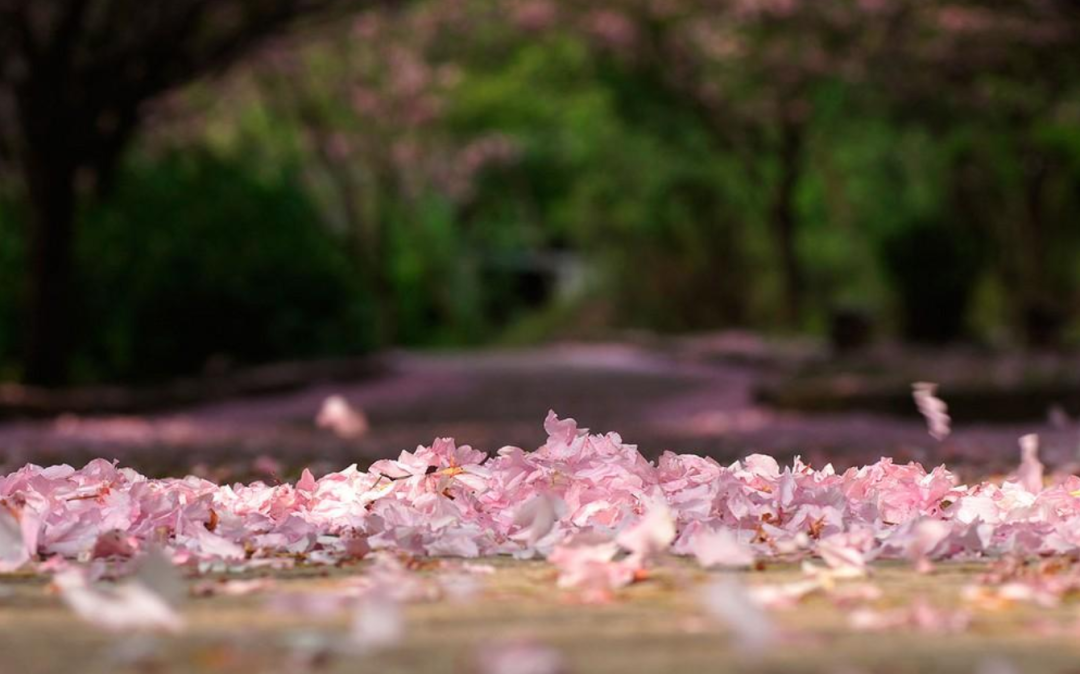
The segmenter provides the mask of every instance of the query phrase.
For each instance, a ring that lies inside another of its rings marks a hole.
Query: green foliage
[[[136,155],[108,203],[84,212],[79,244],[80,374],[84,379],[151,378],[197,370],[216,355],[242,363],[395,345],[434,346],[510,342],[624,326],[673,331],[739,326],[824,332],[838,312],[869,314],[883,333],[930,341],[1004,333],[1016,340],[1060,333],[1080,305],[1080,95],[1075,74],[987,75],[963,86],[924,68],[894,82],[861,43],[842,48],[813,38],[825,13],[795,16],[744,32],[737,51],[722,39],[700,54],[678,39],[664,47],[662,35],[679,21],[638,25],[657,51],[646,54],[590,37],[591,13],[560,3],[555,26],[521,31],[500,2],[469,0],[464,3],[423,2],[320,37],[291,55],[277,54],[227,82],[204,83],[187,93],[192,119],[177,136],[151,134],[152,150]],[[0,364],[17,354],[22,234],[10,209],[0,212]],[[778,212],[792,212],[802,305],[794,321]],[[470,152],[493,137],[513,150],[501,161],[469,163]],[[784,154],[789,125],[799,129],[799,152]],[[556,269],[568,259],[580,270],[569,285]],[[794,188],[781,201],[779,188],[794,171]]]
[[[479,0],[466,30],[440,37],[423,58],[454,67],[456,83],[443,91],[439,117],[423,128],[355,116],[337,83],[347,58],[378,74],[386,53],[427,48],[399,37],[369,48],[354,41],[336,58],[332,47],[308,56],[301,103],[324,111],[324,124],[352,135],[367,149],[354,160],[359,173],[384,172],[396,134],[421,147],[462,147],[486,133],[509,138],[515,149],[514,161],[479,171],[463,201],[428,183],[419,193],[400,188],[409,175],[381,175],[379,189],[361,199],[367,217],[389,242],[384,273],[366,283],[380,297],[382,324],[393,325],[391,341],[416,345],[468,344],[534,332],[537,324],[558,331],[553,315],[572,325],[581,320],[565,308],[583,307],[612,324],[664,330],[692,330],[734,325],[824,330],[833,312],[853,307],[868,311],[883,328],[911,338],[940,340],[1008,324],[1018,336],[1032,297],[1056,296],[1059,314],[1076,303],[1080,277],[1069,214],[1076,213],[1077,137],[1074,126],[1047,118],[1030,130],[1001,114],[966,119],[951,102],[921,112],[902,109],[871,81],[852,83],[813,74],[788,102],[767,76],[785,65],[767,56],[743,69],[727,63],[715,73],[729,101],[754,112],[746,116],[710,109],[667,76],[664,63],[629,59],[596,47],[580,32],[553,29],[524,36]],[[782,166],[773,104],[799,106],[805,141],[794,192],[797,255],[803,268],[804,313],[800,325],[785,324],[783,275],[773,212]],[[567,298],[536,290],[527,261],[551,251],[576,253],[591,271],[585,297]],[[1041,252],[1016,232],[1025,215],[1025,142],[1052,166],[1042,193],[1045,238]],[[287,144],[301,163],[312,154],[294,141],[306,125],[272,103],[253,107],[267,122],[251,136],[253,147]],[[393,98],[395,87],[380,80],[364,85]],[[797,26],[776,25],[779,34],[755,35],[754,40],[776,40]],[[311,194],[327,195],[326,180],[314,180]],[[1005,107],[1016,102],[998,82]],[[325,222],[331,201],[319,196]]]
[[[458,230],[453,211],[447,203],[434,196],[422,200],[391,223],[391,290],[397,322],[396,340],[404,344],[434,346],[477,343],[484,339],[485,320],[482,314],[477,264]]]
[[[134,162],[127,171],[114,198],[86,213],[78,253],[79,322],[83,338],[77,361],[79,375],[85,379],[118,378],[154,378],[197,371],[213,357],[240,363],[361,351],[370,345],[371,335],[366,297],[348,261],[332,238],[317,225],[320,216],[290,174],[259,179],[248,165],[196,153]]]
[[[554,246],[579,250],[601,270],[599,286],[591,289],[613,307],[621,323],[671,330],[713,327],[743,321],[756,309],[760,294],[746,287],[746,269],[754,264],[752,226],[757,215],[746,190],[752,187],[732,159],[717,152],[700,121],[652,84],[629,78],[616,68],[597,63],[581,43],[564,36],[521,46],[495,68],[476,67],[456,91],[451,119],[457,130],[495,128],[512,136],[521,154],[515,165],[482,178],[468,224],[471,232],[483,232],[502,253]]]

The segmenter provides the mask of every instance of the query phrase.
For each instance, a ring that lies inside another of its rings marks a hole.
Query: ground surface
[[[270,608],[276,592],[325,592],[364,572],[364,566],[323,574],[297,571],[280,574],[276,586],[254,596],[191,598],[184,610],[189,629],[180,636],[109,635],[79,622],[40,579],[0,579],[0,660],[4,674],[139,672],[483,672],[477,665],[482,653],[523,638],[559,653],[568,672],[820,671],[825,672],[1075,672],[1080,643],[1075,637],[1076,605],[1054,608],[971,609],[971,627],[956,635],[941,627],[907,627],[882,633],[852,631],[847,623],[855,607],[822,596],[808,599],[794,609],[772,613],[782,634],[762,651],[745,652],[724,625],[716,622],[701,608],[701,587],[718,576],[673,560],[650,580],[625,589],[612,604],[584,605],[555,589],[552,569],[541,563],[495,561],[496,573],[485,577],[477,596],[467,602],[439,601],[415,603],[407,607],[405,641],[367,656],[321,650],[348,630],[347,615],[312,618]],[[922,597],[944,610],[964,607],[960,591],[981,569],[968,565],[945,565],[929,576],[916,576],[903,566],[879,566],[870,580],[884,591],[884,597],[867,605],[888,609]],[[800,577],[797,568],[782,567],[736,575],[747,584],[776,583]]]
[[[1005,473],[1016,465],[1016,437],[1032,431],[1043,434],[1043,462],[1064,471],[1076,460],[1077,430],[1067,425],[959,423],[952,437],[940,445],[930,440],[922,420],[853,412],[817,415],[782,412],[756,403],[752,391],[763,382],[783,380],[800,356],[762,350],[757,342],[726,337],[649,346],[615,345],[558,346],[524,351],[434,355],[397,354],[384,377],[345,385],[316,385],[293,393],[219,403],[136,418],[68,418],[0,424],[0,473],[25,463],[80,463],[100,455],[158,476],[198,472],[218,480],[262,478],[259,457],[273,457],[285,478],[310,465],[316,474],[384,457],[446,435],[490,452],[507,443],[532,448],[543,441],[542,419],[550,407],[596,431],[616,430],[652,458],[667,449],[711,455],[726,462],[758,450],[784,459],[799,454],[814,464],[859,465],[886,456],[932,464],[946,463],[966,477]],[[43,578],[0,576],[0,674],[139,672],[405,672],[477,672],[479,650],[522,637],[558,651],[569,672],[785,671],[862,672],[1076,672],[1080,656],[1077,604],[1069,600],[1057,608],[967,606],[960,594],[985,568],[943,564],[933,576],[917,575],[905,566],[876,566],[871,581],[886,593],[867,605],[881,610],[925,598],[934,607],[970,611],[971,626],[956,635],[936,626],[910,626],[885,633],[852,631],[848,621],[856,607],[818,596],[774,616],[785,634],[756,657],[735,648],[729,630],[702,611],[702,588],[716,577],[674,560],[646,581],[621,591],[612,604],[584,605],[555,589],[555,573],[547,564],[490,560],[497,568],[471,602],[422,602],[408,605],[405,641],[385,651],[365,656],[323,652],[323,646],[347,630],[348,616],[315,619],[268,608],[268,594],[325,591],[366,572],[363,565],[341,570],[276,572],[274,588],[246,597],[192,597],[184,610],[189,629],[178,637],[113,636],[79,622]],[[314,419],[324,399],[339,393],[367,414],[372,430],[361,438],[347,441],[315,426]],[[800,576],[794,567],[737,574],[746,583],[776,583]]]
[[[390,455],[446,435],[491,453],[507,443],[534,449],[544,438],[541,422],[550,407],[597,432],[615,430],[649,457],[668,449],[706,454],[727,462],[753,452],[766,452],[783,459],[799,454],[816,465],[831,461],[841,467],[871,462],[882,456],[973,470],[983,475],[1009,470],[1015,464],[1017,436],[1038,431],[1044,440],[1043,458],[1049,465],[1062,467],[1076,460],[1078,429],[1045,423],[956,423],[954,435],[942,445],[929,440],[921,419],[853,412],[811,415],[773,409],[755,402],[753,392],[764,382],[786,381],[801,354],[772,349],[748,336],[729,335],[645,346],[624,344],[553,346],[528,350],[434,355],[405,353],[391,355],[386,375],[350,384],[316,385],[291,393],[224,402],[140,417],[76,418],[0,423],[0,471],[27,463],[82,462],[97,455],[114,458],[154,476],[184,473],[194,469],[220,479],[241,479],[260,476],[251,467],[256,456],[277,458],[288,476],[309,465],[317,473]],[[313,423],[323,400],[338,393],[367,414],[372,431],[357,440],[343,440]],[[911,375],[932,380],[937,373],[932,363]]]

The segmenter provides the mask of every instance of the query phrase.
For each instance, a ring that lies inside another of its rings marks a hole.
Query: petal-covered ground
[[[948,644],[956,666],[1009,669],[1034,657],[1047,667],[1074,654],[1067,643],[1080,632],[1074,597],[1080,589],[1080,477],[1045,477],[1035,436],[1021,438],[1021,459],[1011,477],[965,485],[949,470],[887,460],[842,471],[754,455],[725,466],[708,457],[668,452],[651,462],[617,434],[593,435],[551,412],[544,425],[548,440],[533,452],[507,446],[490,455],[444,438],[361,470],[354,466],[316,478],[306,470],[296,483],[218,485],[200,478],[151,479],[102,459],[82,467],[28,465],[0,479],[0,573],[0,620],[21,638],[4,651],[20,671],[59,671],[83,647],[135,667],[162,667],[152,660],[186,644],[162,666],[238,665],[243,660],[310,667],[353,661],[384,670],[421,665],[425,671],[638,671],[646,665],[692,667],[719,656],[750,669],[817,662],[834,668],[843,658],[878,670],[890,652],[918,670],[920,659]],[[95,631],[158,636],[111,639],[82,630],[57,652],[30,646],[76,617]],[[263,606],[245,621],[230,605],[253,601]],[[931,420],[944,434],[947,419]],[[274,649],[256,645],[272,637]],[[991,651],[1006,659],[985,661]]]
[[[1022,458],[1014,475],[1003,482],[963,483],[943,466],[929,470],[916,463],[897,464],[887,457],[867,466],[837,471],[830,465],[814,468],[797,458],[784,468],[771,456],[756,454],[726,466],[708,457],[667,452],[651,463],[616,433],[592,435],[550,412],[545,423],[548,440],[533,452],[509,445],[490,455],[444,438],[359,470],[355,465],[316,478],[306,469],[297,483],[218,485],[198,477],[152,479],[99,458],[79,469],[66,465],[43,467],[31,464],[0,478],[0,572],[37,564],[61,566],[70,558],[100,564],[159,548],[176,563],[206,570],[304,564],[336,564],[378,549],[418,556],[475,556],[547,557],[564,572],[563,585],[594,585],[604,573],[612,587],[628,584],[660,552],[693,555],[708,565],[746,566],[758,559],[788,561],[822,560],[832,571],[857,572],[875,559],[907,559],[924,569],[938,559],[975,559],[1013,555],[1076,554],[1080,549],[1080,477],[1065,476],[1045,485],[1036,435],[1021,438]]]

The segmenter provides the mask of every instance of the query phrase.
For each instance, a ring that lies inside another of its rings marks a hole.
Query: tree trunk
[[[1049,174],[1048,161],[1035,150],[1028,147],[1022,156],[1025,161],[1024,202],[1027,224],[1022,229],[1022,249],[1024,253],[1023,265],[1025,282],[1020,290],[1021,317],[1025,340],[1029,346],[1045,348],[1059,346],[1068,321],[1068,311],[1062,307],[1052,279],[1054,271],[1050,267],[1047,225],[1044,209],[1044,192]]]
[[[37,385],[54,386],[67,383],[71,341],[70,326],[70,289],[76,196],[75,169],[68,157],[62,139],[46,134],[30,135],[22,164],[30,213],[29,257],[25,331],[24,382]]]
[[[803,127],[801,123],[788,120],[782,124],[779,150],[780,172],[770,216],[770,222],[777,245],[783,286],[787,323],[795,328],[802,319],[804,280],[803,269],[797,249],[797,217],[795,199],[800,176],[803,150]]]

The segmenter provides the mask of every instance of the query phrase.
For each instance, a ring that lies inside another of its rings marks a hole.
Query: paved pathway
[[[817,464],[831,461],[840,468],[892,455],[899,461],[945,462],[983,473],[1008,470],[1016,458],[1016,438],[1026,432],[1041,432],[1044,442],[1044,461],[1064,467],[1076,458],[1078,431],[1039,424],[981,424],[962,427],[942,446],[929,439],[921,420],[856,413],[808,415],[777,411],[754,403],[753,386],[767,378],[784,377],[784,364],[761,353],[724,347],[722,357],[704,353],[699,342],[676,348],[619,344],[561,345],[525,350],[434,354],[400,353],[389,355],[389,372],[377,378],[348,384],[318,385],[291,393],[217,403],[141,417],[79,418],[0,423],[0,468],[10,469],[24,462],[79,462],[98,456],[113,458],[153,474],[171,474],[194,469],[224,479],[252,477],[256,457],[273,457],[287,476],[307,464],[318,472],[397,453],[441,435],[491,452],[508,443],[530,448],[543,442],[542,420],[550,407],[596,431],[616,430],[652,457],[667,449],[708,454],[726,462],[757,450],[786,458],[798,454]],[[359,439],[345,440],[315,425],[314,420],[324,399],[339,394],[366,413],[372,430]]]

